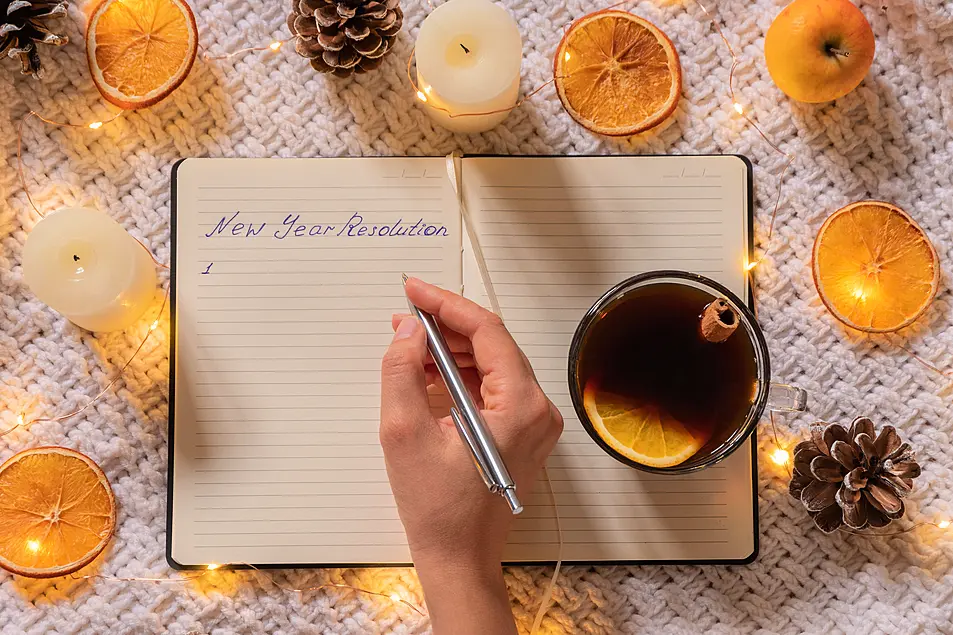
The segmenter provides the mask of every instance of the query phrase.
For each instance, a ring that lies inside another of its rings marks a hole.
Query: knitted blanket
[[[166,263],[170,256],[170,169],[180,156],[277,157],[446,154],[451,151],[516,154],[743,153],[755,163],[758,245],[768,255],[756,272],[760,319],[768,335],[777,380],[801,385],[811,393],[810,414],[777,419],[779,441],[790,449],[814,419],[848,422],[859,413],[896,426],[918,451],[924,469],[900,527],[953,516],[953,411],[948,380],[903,351],[902,346],[941,368],[953,368],[953,325],[948,281],[953,247],[953,7],[942,0],[861,0],[879,46],[872,70],[860,88],[835,103],[813,106],[791,102],[772,84],[763,59],[763,35],[786,0],[708,0],[743,61],[737,70],[738,98],[794,162],[785,182],[774,237],[766,241],[782,158],[736,115],[726,93],[730,54],[694,0],[643,0],[630,7],[668,32],[680,53],[684,74],[683,99],[671,120],[651,133],[622,141],[591,136],[570,119],[549,86],[485,135],[457,136],[433,125],[414,97],[404,73],[415,35],[428,9],[426,0],[404,0],[405,30],[381,69],[346,81],[317,75],[288,45],[279,52],[249,53],[218,61],[197,60],[189,78],[172,96],[151,109],[129,114],[97,131],[27,123],[23,135],[23,162],[27,187],[40,210],[81,205],[105,210]],[[787,472],[770,462],[770,422],[760,427],[761,556],[752,566],[571,567],[564,570],[542,630],[551,633],[953,633],[953,534],[928,526],[890,537],[822,535],[787,491]],[[215,573],[189,583],[116,582],[107,579],[32,581],[0,573],[0,634],[427,633],[429,621],[385,598],[335,588],[299,593],[284,590],[337,582],[423,602],[413,570],[366,570]],[[17,412],[49,417],[75,410],[100,391],[145,335],[165,293],[158,289],[152,313],[125,332],[94,336],[75,327],[37,300],[23,282],[21,263],[25,236],[38,220],[16,175],[17,125],[31,109],[51,119],[80,123],[107,119],[112,113],[90,81],[83,44],[87,6],[80,0],[69,10],[67,47],[43,51],[45,80],[20,77],[16,60],[2,60],[0,89],[0,430],[14,424]],[[27,447],[50,444],[74,447],[95,459],[107,473],[120,505],[116,536],[102,556],[84,572],[123,577],[176,577],[165,562],[168,383],[168,312],[156,333],[113,390],[84,414],[62,422],[39,423],[0,438],[0,461]],[[890,200],[909,211],[931,236],[941,257],[945,284],[929,312],[903,335],[870,337],[848,332],[825,311],[811,282],[810,259],[813,236],[828,213],[863,197]],[[286,38],[286,0],[193,0],[202,46],[213,56]],[[589,0],[502,0],[518,20],[524,37],[523,92],[551,80],[551,61],[565,24],[604,4]],[[520,629],[527,632],[552,572],[551,568],[509,568],[506,577]]]

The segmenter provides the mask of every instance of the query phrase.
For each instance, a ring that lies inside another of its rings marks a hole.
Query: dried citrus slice
[[[678,54],[669,38],[650,22],[625,11],[605,10],[585,16],[574,23],[564,36],[558,48],[554,62],[554,74],[557,93],[565,108],[574,119],[592,132],[613,136],[624,136],[643,132],[661,123],[675,110],[681,93],[681,71]]]
[[[90,15],[86,36],[87,56],[93,81],[106,100],[124,109],[136,109],[153,105],[166,97],[182,83],[191,69],[196,55],[198,41],[197,28],[192,11],[183,0],[103,0]]]
[[[940,272],[937,253],[924,232],[908,214],[892,204],[876,201],[861,201],[842,208],[829,217],[821,227],[813,247],[813,277],[821,300],[836,318],[850,327],[867,332],[892,332],[909,325],[925,311],[937,292]]]
[[[47,578],[69,574],[87,565],[99,555],[112,536],[116,520],[115,500],[110,486],[103,472],[91,459],[76,451],[58,447],[40,447],[19,452],[0,466],[0,567],[19,575],[35,578]]]
[[[583,397],[584,407],[589,418],[600,437],[616,451],[635,462],[652,467],[670,467],[682,463],[693,456],[705,443],[691,433],[682,423],[658,408],[645,405],[629,397],[601,390],[593,380],[585,386]]]

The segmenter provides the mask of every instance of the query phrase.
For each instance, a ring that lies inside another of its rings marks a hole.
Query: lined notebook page
[[[610,458],[594,443],[576,418],[568,391],[567,362],[571,337],[584,312],[610,287],[634,274],[655,269],[687,269],[718,280],[742,297],[748,297],[743,265],[747,248],[748,188],[746,164],[736,157],[669,157],[466,158],[462,166],[467,205],[473,217],[507,326],[530,359],[543,389],[565,417],[565,430],[548,464],[564,530],[566,560],[740,560],[755,553],[753,470],[750,442],[721,464],[688,476],[656,476],[634,470]],[[558,537],[547,488],[540,483],[515,525],[506,554],[508,561],[555,560]],[[475,261],[464,259],[465,294],[487,303]]]
[[[408,563],[410,557],[386,475],[378,438],[380,359],[391,338],[390,314],[407,311],[399,273],[404,271],[456,290],[462,279],[460,220],[442,158],[363,159],[188,159],[178,166],[175,181],[175,337],[170,548],[169,559],[183,566],[216,563],[285,564]]]

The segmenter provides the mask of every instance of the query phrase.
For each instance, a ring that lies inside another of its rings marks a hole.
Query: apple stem
[[[846,58],[850,57],[850,51],[845,51],[841,49],[829,46],[827,49],[829,53],[840,56]]]

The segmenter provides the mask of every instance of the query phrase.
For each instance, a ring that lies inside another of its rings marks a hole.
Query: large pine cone
[[[882,527],[904,514],[903,498],[912,490],[914,480],[921,472],[910,445],[902,441],[894,427],[885,425],[879,435],[875,435],[873,422],[865,417],[858,417],[847,430],[839,424],[815,424],[811,429],[812,439],[796,445],[794,457],[794,474],[790,484],[790,494],[801,501],[819,528],[827,534],[844,525],[857,530],[869,527]]]
[[[67,35],[54,33],[48,25],[49,21],[66,15],[68,4],[67,0],[0,0],[0,55],[5,54],[9,57],[20,57],[22,74],[30,74],[37,78],[41,77],[41,63],[36,44],[41,43],[59,46],[68,43]]]
[[[295,49],[298,54],[310,60],[313,68],[318,71],[344,77],[378,68],[391,48],[402,25],[403,16],[398,0],[292,0],[292,11],[288,18],[288,26],[296,41]]]

